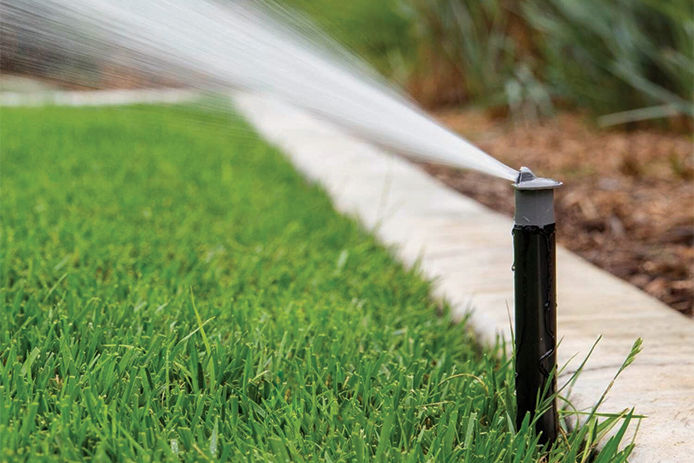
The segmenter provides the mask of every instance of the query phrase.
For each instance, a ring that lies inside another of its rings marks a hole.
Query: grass
[[[0,287],[3,309],[0,331],[0,461],[368,461],[472,461],[476,462],[579,461],[591,455],[592,444],[607,428],[593,417],[587,425],[565,436],[549,454],[539,446],[530,421],[514,430],[513,370],[501,351],[480,351],[463,326],[435,314],[437,307],[429,297],[429,284],[401,266],[352,221],[335,213],[323,191],[299,178],[282,156],[260,140],[233,114],[178,107],[146,107],[71,109],[70,108],[1,109],[2,175]],[[598,456],[598,461],[623,461],[629,450],[618,452],[614,438]]]

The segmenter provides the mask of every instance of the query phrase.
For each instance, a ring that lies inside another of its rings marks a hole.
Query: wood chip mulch
[[[578,115],[560,114],[549,122],[516,124],[494,120],[479,111],[450,111],[437,114],[440,120],[501,161],[513,167],[528,166],[538,175],[555,178],[566,183],[557,193],[558,242],[602,268],[642,289],[672,307],[691,316],[694,308],[694,151],[691,136],[652,129],[626,131],[597,129]],[[513,198],[509,182],[438,165],[422,164],[427,171],[448,185],[493,209],[508,214],[513,213]]]

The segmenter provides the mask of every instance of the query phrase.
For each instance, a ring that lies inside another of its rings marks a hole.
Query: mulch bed
[[[479,111],[450,111],[437,114],[440,120],[501,161],[513,167],[529,166],[537,175],[556,178],[566,184],[557,192],[558,242],[602,268],[642,289],[672,307],[688,315],[694,315],[694,154],[691,136],[652,129],[641,129],[629,131],[601,130],[584,121],[580,116],[561,114],[549,122],[516,124],[496,120]],[[513,199],[508,181],[485,177],[481,179],[479,174],[431,164],[422,164],[427,171],[448,185],[497,211],[512,215]]]

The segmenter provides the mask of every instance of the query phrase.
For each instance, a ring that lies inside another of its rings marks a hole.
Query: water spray
[[[115,66],[152,81],[166,81],[190,88],[217,92],[221,95],[232,89],[269,95],[325,119],[362,138],[413,158],[478,171],[512,181],[518,173],[438,123],[382,78],[368,70],[368,66],[312,28],[306,27],[285,9],[272,2],[260,2],[205,0],[1,0],[0,5],[0,25],[6,35],[30,49],[42,50],[36,61],[22,53],[17,54],[18,59],[28,61],[26,65],[74,82],[84,79],[85,75]],[[6,44],[0,42],[0,51],[7,55]],[[40,57],[59,56],[48,63]],[[64,69],[68,63],[74,63],[77,69]],[[47,63],[55,68],[46,70]]]
[[[521,167],[515,185],[515,211],[513,233],[514,257],[515,331],[515,373],[517,414],[516,421],[519,429],[527,413],[536,420],[536,431],[541,434],[541,443],[551,443],[556,439],[558,431],[558,419],[556,401],[554,397],[556,389],[556,269],[554,199],[554,190],[563,184],[554,180],[536,177],[529,168]],[[550,404],[538,418],[534,416],[539,399],[552,399]]]

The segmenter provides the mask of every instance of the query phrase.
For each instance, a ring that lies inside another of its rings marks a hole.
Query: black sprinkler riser
[[[558,432],[557,402],[553,400],[539,418],[534,416],[539,397],[543,399],[554,395],[556,388],[556,269],[554,201],[554,191],[561,183],[546,179],[537,179],[527,168],[522,168],[515,189],[516,209],[513,228],[514,262],[515,330],[515,376],[517,411],[516,422],[519,428],[527,414],[536,419],[536,431],[541,434],[541,443],[551,443],[556,440]]]

